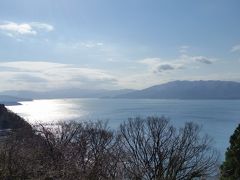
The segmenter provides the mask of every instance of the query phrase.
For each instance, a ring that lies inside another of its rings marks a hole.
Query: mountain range
[[[112,98],[118,96],[122,94],[126,94],[135,91],[130,89],[111,90],[99,89],[101,90],[81,89],[76,89],[72,88],[74,89],[62,89],[58,90],[41,92],[37,91],[18,91],[14,90],[10,91],[6,91],[0,92],[0,103],[1,101],[1,96],[12,97],[13,100],[14,98],[15,97],[20,97],[24,99],[48,99],[67,98]]]
[[[45,92],[27,91],[5,91],[0,93],[0,104],[14,104],[20,101],[24,101],[34,99],[43,99],[66,98],[114,98],[143,99],[205,99],[240,99],[240,83],[231,81],[214,81],[212,80],[208,81],[204,81],[174,81],[163,84],[153,86],[145,89],[139,90],[128,89],[114,90],[100,90],[78,89],[66,89],[50,91]]]
[[[124,94],[117,96],[117,98],[136,98],[163,99],[240,99],[240,83],[236,82],[228,81],[173,81],[167,83],[150,87],[145,89],[132,92]]]

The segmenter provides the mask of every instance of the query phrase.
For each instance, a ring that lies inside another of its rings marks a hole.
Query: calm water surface
[[[163,115],[170,118],[172,124],[176,127],[182,126],[187,121],[192,121],[197,123],[203,127],[203,131],[213,137],[215,142],[215,147],[219,149],[222,157],[223,158],[225,150],[228,145],[229,138],[240,121],[240,100],[160,100],[140,99],[136,100],[126,99],[58,99],[54,100],[36,100],[29,102],[22,102],[22,106],[8,106],[9,109],[23,117],[31,123],[50,123],[59,121],[74,120],[84,121],[93,120],[108,120],[110,126],[114,128],[118,126],[123,121],[127,120],[127,118],[137,116],[144,117],[154,115],[161,116]]]

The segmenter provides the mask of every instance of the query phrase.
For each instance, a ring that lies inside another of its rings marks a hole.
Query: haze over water
[[[23,105],[19,106],[9,106],[8,108],[21,116],[33,124],[41,122],[42,123],[49,123],[61,121],[70,121],[68,120],[85,121],[108,120],[110,127],[115,128],[122,122],[126,120],[130,117],[134,117],[138,116],[142,117],[153,116],[161,116],[163,115],[170,118],[172,126],[179,127],[186,122],[192,121],[202,126],[203,132],[209,134],[214,140],[214,146],[221,152],[221,159],[223,159],[224,153],[228,145],[229,139],[240,120],[240,100],[174,100],[132,99],[55,99],[53,100],[37,100],[26,102],[22,102]]]

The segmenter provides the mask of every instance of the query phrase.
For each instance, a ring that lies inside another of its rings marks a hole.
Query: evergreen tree
[[[240,123],[238,126],[231,137],[230,138],[230,146],[227,150],[226,154],[225,155],[225,160],[223,164],[221,166],[221,180],[240,180]]]

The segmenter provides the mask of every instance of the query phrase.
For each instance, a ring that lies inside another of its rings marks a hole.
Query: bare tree
[[[106,124],[102,122],[88,123],[80,123],[70,122],[68,123],[61,123],[57,125],[51,126],[38,125],[35,130],[27,133],[22,129],[18,132],[14,132],[8,139],[0,144],[0,179],[45,179],[47,178],[54,179],[115,179],[119,177],[119,157],[122,155],[119,147],[119,138],[114,132],[108,129]]]
[[[118,167],[120,154],[119,141],[119,137],[112,131],[107,128],[107,124],[102,122],[86,123],[81,123],[71,122],[69,123],[62,123],[52,128],[47,128],[41,125],[38,129],[38,131],[45,140],[45,149],[48,155],[48,159],[52,161],[56,176],[58,175],[58,178],[63,177],[66,179],[114,179],[119,176]],[[59,172],[63,173],[60,177]],[[50,172],[54,172],[53,170]]]
[[[217,159],[217,155],[211,147],[211,141],[209,137],[201,135],[199,126],[192,123],[186,123],[184,127],[178,130],[170,126],[169,122],[166,118],[150,117],[146,119],[137,118],[132,119],[121,125],[119,131],[109,129],[106,123],[100,122],[90,122],[86,123],[80,122],[75,122],[61,123],[53,126],[39,125],[31,129],[28,128],[15,131],[5,140],[0,142],[0,179],[78,179],[156,179],[163,180],[192,179],[198,177],[203,177],[211,174],[214,170]]]
[[[207,136],[201,136],[199,126],[192,123],[186,123],[184,127],[177,130],[169,125],[169,121],[163,117],[149,117],[146,119],[139,118],[131,119],[127,122],[122,124],[120,127],[120,133],[122,137],[122,145],[125,153],[124,159],[122,161],[126,171],[126,176],[131,179],[152,179],[171,180],[190,179],[207,176],[213,173],[216,167],[218,156],[215,150],[211,146],[211,139]]]
[[[11,135],[3,141],[0,144],[0,179],[27,179],[30,177],[34,177],[42,168],[40,161],[44,162],[40,157],[42,153],[42,149],[40,145],[41,139],[41,137],[36,136],[32,130],[24,128],[12,131]]]

